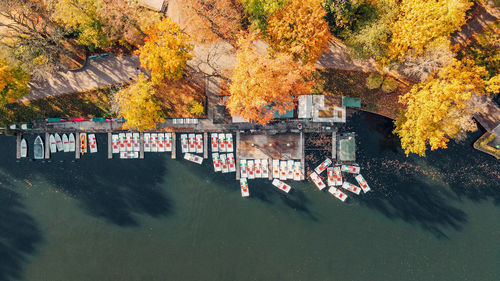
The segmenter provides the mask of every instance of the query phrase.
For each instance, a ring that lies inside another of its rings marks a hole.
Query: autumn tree
[[[191,53],[193,49],[193,45],[187,42],[188,36],[182,31],[178,25],[167,17],[155,25],[153,29],[146,32],[145,44],[138,49],[137,53],[139,54],[141,65],[146,69],[151,71],[151,78],[153,83],[158,84],[165,80],[175,81],[181,78],[184,71],[187,65],[187,61],[193,57]]]
[[[270,44],[275,51],[289,53],[296,59],[300,60],[305,63],[313,63],[317,61],[326,49],[330,36],[328,25],[324,19],[326,12],[322,6],[322,0],[291,0],[288,4],[276,12],[269,18],[267,30],[267,34]]]
[[[449,42],[452,33],[460,28],[466,21],[466,11],[471,7],[473,3],[467,0],[422,0],[418,1],[410,0],[402,0],[400,5],[397,19],[391,27],[391,38],[388,47],[388,58],[392,61],[403,62],[409,54],[419,56],[424,54],[427,46],[437,40]]]
[[[141,131],[156,128],[156,124],[160,122],[164,122],[163,113],[160,106],[154,97],[154,86],[142,73],[134,83],[116,93],[113,101],[115,111],[117,111],[118,115],[126,120],[124,127],[127,128]]]
[[[250,20],[255,23],[256,27],[261,30],[265,30],[267,25],[267,18],[283,6],[289,0],[241,0],[242,3],[245,9],[245,13],[249,16]]]
[[[60,66],[60,56],[68,52],[62,43],[67,34],[66,31],[54,23],[49,17],[53,11],[51,7],[44,5],[43,1],[21,0],[11,0],[9,1],[0,1],[0,16],[2,19],[0,22],[0,29],[4,29],[0,34],[0,44],[8,50],[8,54],[10,54],[31,74],[33,79],[39,79],[43,77],[48,73],[58,70]]]
[[[208,38],[219,38],[235,46],[236,44],[238,34],[242,28],[243,10],[244,9],[240,0],[186,0],[181,2],[181,6],[177,9],[185,9],[185,14],[181,15],[188,20],[188,24],[186,27],[188,33],[195,39]]]
[[[272,119],[276,110],[282,113],[294,107],[294,97],[298,95],[310,93],[312,85],[308,78],[315,68],[310,64],[304,65],[294,60],[290,54],[278,53],[272,58],[268,55],[264,53],[260,53],[257,48],[253,45],[253,41],[257,38],[257,34],[253,32],[250,36],[240,39],[237,55],[237,63],[232,76],[232,82],[229,89],[230,95],[226,105],[232,116],[239,116],[252,122],[257,122],[264,125]]]
[[[473,114],[482,110],[470,102],[472,95],[486,95],[485,86],[495,90],[495,85],[483,79],[488,74],[484,67],[475,65],[472,61],[466,59],[462,61],[452,59],[449,64],[433,74],[424,82],[414,85],[410,92],[404,95],[400,100],[406,107],[406,111],[397,119],[395,132],[401,138],[401,144],[407,155],[413,153],[424,156],[428,143],[432,151],[439,148],[446,148],[450,138],[456,137],[461,133],[475,129],[475,124],[472,118]]]
[[[13,67],[9,65],[4,61],[0,61],[0,105],[15,101],[21,97],[29,93],[29,89],[28,84],[30,78],[29,74],[28,74],[19,67]]]

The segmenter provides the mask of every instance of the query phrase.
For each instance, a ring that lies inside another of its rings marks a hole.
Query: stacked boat
[[[113,154],[119,154],[120,159],[135,159],[139,158],[140,145],[140,137],[139,133],[135,132],[136,133],[128,132],[124,132],[120,133],[111,135],[111,149]]]
[[[172,143],[172,133],[144,133],[144,152],[171,152],[173,144]],[[132,141],[139,140],[139,133],[136,132],[137,136],[133,135],[132,137]],[[139,150],[140,143],[137,148]]]
[[[366,181],[360,173],[360,167],[356,165],[343,165],[331,167],[332,161],[328,158],[320,164],[310,175],[310,177],[314,184],[321,190],[326,187],[320,176],[322,172],[327,171],[327,183],[329,187],[328,192],[335,196],[335,197],[343,202],[349,197],[339,188],[341,188],[357,195],[359,195],[362,190],[364,194],[371,190]],[[355,178],[359,185],[359,186],[356,185],[344,180],[344,176],[342,173],[355,175]]]
[[[204,144],[203,135],[201,134],[189,133],[191,134],[181,134],[181,150],[184,155],[184,159],[201,165],[203,161],[203,157],[195,154],[202,154],[204,151]],[[169,149],[171,150],[171,146]]]
[[[234,150],[233,135],[230,133],[211,133],[210,138],[211,142],[212,160],[215,172],[219,172],[226,173],[236,172],[236,165],[235,161]],[[248,186],[246,191],[245,194],[248,193]],[[242,179],[246,179],[246,177],[241,177]],[[242,191],[243,193],[243,186]]]

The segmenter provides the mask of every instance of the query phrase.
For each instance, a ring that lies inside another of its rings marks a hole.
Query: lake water
[[[233,175],[214,174],[209,161],[201,166],[182,160],[170,160],[170,154],[147,154],[144,160],[107,160],[104,146],[98,155],[86,155],[75,163],[71,154],[58,153],[50,162],[15,160],[15,137],[0,136],[0,281],[9,280],[240,280],[444,280],[500,281],[500,162],[473,149],[471,144],[482,132],[473,133],[462,143],[450,145],[450,149],[429,153],[427,158],[405,157],[391,132],[392,126],[388,119],[359,113],[350,118],[346,129],[357,132],[358,151],[357,155],[363,174],[374,192],[359,196],[352,195],[347,203],[342,203],[327,192],[318,191],[311,183],[292,183],[293,189],[289,195],[281,193],[265,180],[253,180],[249,182],[251,198],[243,199]],[[98,141],[104,144],[105,135],[99,135]],[[29,135],[30,147],[34,137]]]

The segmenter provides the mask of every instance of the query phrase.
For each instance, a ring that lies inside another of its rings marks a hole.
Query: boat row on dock
[[[62,136],[58,133],[48,135],[48,139],[46,145],[48,146],[48,150],[51,154],[59,152],[75,152],[77,143],[76,145],[75,135],[72,133],[66,134],[65,132]],[[80,150],[82,154],[87,152],[87,146],[92,154],[97,152],[97,142],[94,134],[87,135],[86,133],[80,133]],[[45,145],[42,137],[39,135],[35,138],[33,150],[34,154],[34,159],[40,160],[45,158]],[[28,145],[26,139],[22,138],[20,142],[20,157],[25,158],[28,154]]]
[[[360,173],[360,167],[355,165],[344,165],[329,167],[333,162],[328,158],[314,169],[314,171],[310,175],[310,177],[313,182],[318,188],[318,189],[322,190],[327,187],[319,175],[326,170],[327,172],[327,183],[329,187],[328,191],[337,198],[343,202],[349,197],[337,187],[339,186],[348,191],[357,195],[360,195],[361,189],[365,194],[371,190],[366,181]],[[354,179],[358,182],[359,186],[353,184],[344,180],[343,172],[355,175]]]
[[[182,153],[203,153],[203,149],[204,145],[203,140],[203,135],[201,134],[196,134],[192,133],[194,134],[181,134],[181,149]]]
[[[212,152],[234,152],[234,148],[233,137],[231,133],[212,133],[211,136],[211,148]]]

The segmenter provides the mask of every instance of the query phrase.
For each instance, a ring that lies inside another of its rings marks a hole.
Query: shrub
[[[189,104],[189,112],[195,116],[202,116],[204,113],[205,109],[203,105],[199,102],[193,99]]]
[[[383,82],[381,87],[382,91],[386,93],[390,93],[396,90],[398,86],[397,82],[393,78],[387,77]]]
[[[371,90],[376,89],[380,87],[383,81],[383,76],[378,73],[371,73],[366,79],[366,86]]]

